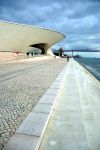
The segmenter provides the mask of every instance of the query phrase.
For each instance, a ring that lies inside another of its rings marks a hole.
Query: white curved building
[[[43,28],[33,26],[29,25],[18,24],[16,23],[8,22],[4,21],[0,21],[0,51],[7,52],[20,52],[24,53],[29,52],[32,47],[39,48],[42,50],[42,54],[48,53],[50,52],[49,50],[51,46],[57,43],[63,39],[64,39],[65,36],[62,34],[58,32],[51,30]]]

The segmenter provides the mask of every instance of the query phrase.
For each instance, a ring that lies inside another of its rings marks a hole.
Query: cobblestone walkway
[[[2,150],[3,146],[7,143],[10,137],[14,134],[16,130],[29,113],[36,103],[48,88],[55,79],[57,76],[61,71],[66,63],[66,59],[50,59],[52,60],[48,60],[35,62],[25,63],[27,62],[22,63],[4,64],[0,65],[0,150]]]

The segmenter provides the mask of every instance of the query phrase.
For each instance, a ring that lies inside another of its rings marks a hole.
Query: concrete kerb
[[[63,70],[58,76],[51,86],[50,87],[42,97],[37,104],[29,114],[22,124],[20,126],[16,132],[8,142],[4,148],[3,150],[38,150],[40,144],[46,128],[53,110],[56,103],[56,102],[61,90],[64,83],[66,72],[66,66]]]

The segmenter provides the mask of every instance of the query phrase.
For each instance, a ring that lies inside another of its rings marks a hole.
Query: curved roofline
[[[58,31],[51,29],[38,26],[35,26],[26,24],[22,24],[14,22],[4,21],[5,20],[0,20],[0,22],[2,22],[12,24],[23,26],[34,28],[37,28],[47,30],[58,33],[59,34],[63,36],[63,38],[67,37],[62,33]]]

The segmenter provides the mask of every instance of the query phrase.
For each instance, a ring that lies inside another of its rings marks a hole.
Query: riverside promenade
[[[79,64],[73,60],[71,60],[68,65],[66,75],[63,86],[56,104],[51,118],[48,125],[43,139],[40,146],[39,150],[100,150],[100,140],[99,142],[100,136],[100,82],[95,79],[92,75]]]
[[[9,141],[7,145],[5,146],[4,150],[100,150],[100,141],[99,143],[100,135],[100,82],[93,77],[88,71],[75,61],[71,59],[64,69],[59,75],[51,86],[37,104],[26,119],[19,128],[13,137]]]

